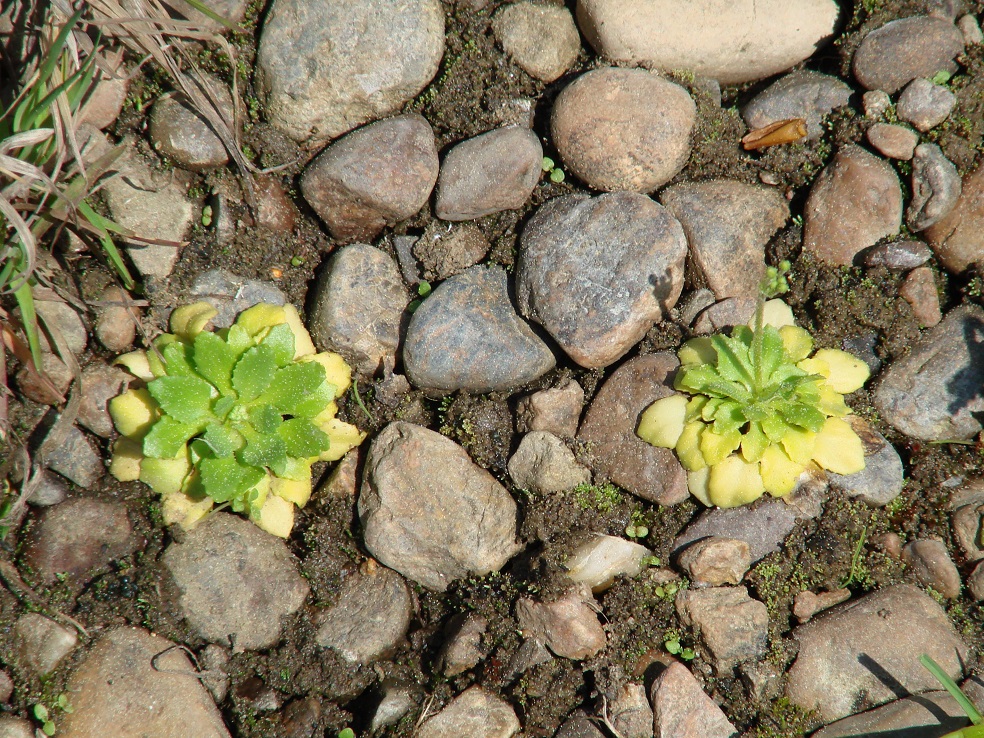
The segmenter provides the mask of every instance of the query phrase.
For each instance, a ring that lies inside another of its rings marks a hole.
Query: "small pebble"
[[[441,220],[458,221],[471,220],[502,211],[519,209],[527,202],[541,176],[543,153],[539,138],[531,130],[521,127],[509,127],[491,131],[459,143],[449,151],[442,162],[437,187],[435,213]]]
[[[216,703],[220,704],[226,697],[230,685],[229,666],[231,658],[229,650],[216,644],[207,644],[198,657],[202,672],[207,672],[200,680],[212,695]]]
[[[43,381],[40,375],[24,366],[18,371],[16,376],[17,386],[22,394],[28,399],[44,405],[58,405],[65,401],[68,390],[72,382],[73,377],[71,369],[59,358],[53,354],[45,352],[41,354],[41,370],[47,382]]]
[[[48,342],[47,332],[58,333],[62,339],[61,347],[69,350],[77,357],[81,356],[88,343],[88,330],[85,322],[79,312],[54,291],[44,287],[34,287],[33,292],[35,309],[40,319],[38,324],[42,327],[40,338],[42,351],[55,353],[57,349]]]
[[[26,613],[18,618],[13,627],[13,645],[19,664],[37,677],[42,677],[55,669],[60,661],[72,651],[78,642],[78,636],[74,630],[65,627],[48,618],[37,613]]]
[[[740,661],[761,658],[766,653],[769,619],[766,605],[749,597],[746,586],[682,590],[676,597],[676,609],[683,625],[697,629],[702,643],[707,648],[710,661],[718,673],[725,673]]]
[[[682,570],[699,586],[719,586],[727,584],[740,584],[751,565],[751,551],[747,541],[716,537],[710,537],[698,541],[684,549],[678,558],[678,563]]]
[[[28,503],[36,507],[50,507],[64,501],[68,495],[68,483],[60,476],[42,470],[40,482],[28,500]]]
[[[553,82],[573,65],[581,48],[579,33],[569,10],[563,7],[537,4],[524,0],[503,7],[494,15],[492,27],[497,39],[506,53],[522,68],[532,76],[545,82]]]
[[[478,227],[471,223],[449,224],[434,220],[428,226],[421,237],[412,244],[412,256],[420,262],[424,279],[441,281],[453,276],[478,263],[484,258],[491,246],[488,239]],[[412,284],[420,280],[406,280]]]
[[[954,209],[961,195],[962,185],[960,176],[954,164],[947,159],[938,145],[925,142],[916,147],[913,158],[912,183],[912,199],[906,213],[906,222],[913,231],[923,231],[945,218]]]
[[[888,93],[881,90],[869,90],[864,93],[862,97],[862,103],[865,115],[869,119],[878,119],[882,117],[892,104],[891,98]]]
[[[474,667],[486,656],[488,648],[482,644],[488,627],[488,622],[486,618],[475,613],[454,615],[445,629],[444,644],[438,657],[438,662],[441,666],[444,674],[449,677],[454,676]]]
[[[937,325],[942,319],[939,295],[933,271],[928,267],[918,267],[908,274],[899,289],[899,293],[911,306],[914,314],[921,327],[928,328]]]
[[[891,21],[867,34],[855,52],[852,63],[854,75],[863,86],[871,91],[877,89],[893,94],[915,78],[924,77],[930,78],[942,70],[955,71],[953,59],[964,50],[963,36],[951,21],[925,16],[915,16]]]
[[[397,723],[417,705],[414,689],[403,684],[393,683],[383,685],[383,696],[374,714],[370,728],[370,732],[374,734],[383,728]]]
[[[739,733],[718,705],[705,693],[689,670],[682,663],[674,662],[659,674],[650,690],[650,702],[653,709],[656,734],[662,738],[731,738]]]
[[[321,703],[317,697],[312,696],[305,698],[300,698],[293,700],[285,706],[281,714],[281,726],[283,738],[311,738],[315,735],[322,713]]]
[[[799,593],[794,597],[793,612],[799,623],[806,623],[815,615],[820,612],[850,599],[851,591],[845,588],[835,590],[816,593],[807,590]]]
[[[49,451],[46,460],[46,467],[60,474],[81,487],[88,489],[94,487],[105,471],[101,455],[92,440],[76,426],[72,425],[65,436],[56,447]]]
[[[903,544],[901,538],[897,533],[891,532],[886,532],[872,539],[872,542],[883,550],[885,554],[893,559],[898,560],[901,558]]]
[[[813,71],[806,70],[793,72],[781,78],[753,98],[742,110],[742,117],[751,129],[763,128],[775,122],[795,118],[803,118],[807,124],[807,140],[816,140],[823,134],[822,117],[836,108],[848,105],[852,94],[852,89],[839,78]]]
[[[979,166],[963,178],[961,196],[949,214],[925,231],[925,236],[937,257],[947,270],[958,274],[967,270],[972,264],[984,262],[984,238],[980,237],[984,229],[984,166]]]
[[[9,673],[5,670],[0,670],[0,703],[5,704],[9,703],[14,691],[14,683]]]
[[[129,71],[121,62],[121,57],[117,57],[108,63],[113,66],[113,61],[117,62],[115,72],[119,77],[108,77],[102,69],[98,70],[95,77],[95,83],[79,112],[77,120],[79,124],[86,123],[100,129],[109,128],[117,119],[122,111],[128,94],[129,82],[128,76]]]
[[[179,166],[195,171],[202,171],[223,166],[229,161],[229,154],[222,141],[209,122],[196,111],[179,93],[162,97],[155,102],[150,115],[150,138],[156,150],[177,162]],[[205,93],[216,105],[225,119],[231,121],[233,117],[233,101],[229,89],[216,78],[205,75]]]
[[[865,253],[864,263],[868,267],[884,267],[892,270],[903,271],[916,268],[926,263],[932,256],[932,251],[924,242],[913,240],[904,240],[877,245]]]
[[[897,103],[897,112],[899,119],[911,123],[918,131],[925,132],[944,122],[957,103],[956,96],[948,89],[923,78],[919,78],[912,81],[902,92]]]
[[[140,309],[128,306],[133,302],[131,296],[120,287],[110,286],[101,293],[99,300],[103,303],[119,303],[117,304],[104,304],[98,308],[94,330],[97,340],[108,350],[119,353],[130,347],[135,339],[137,326],[140,319]]]
[[[984,601],[984,562],[980,562],[973,570],[967,581],[967,586],[970,594],[974,601]]]
[[[545,431],[534,431],[524,436],[519,446],[508,462],[508,470],[511,479],[518,488],[528,490],[537,494],[549,494],[571,489],[580,484],[590,483],[591,475],[589,470],[577,462],[573,453],[557,436]]]
[[[582,660],[595,655],[605,647],[607,641],[605,632],[598,620],[595,604],[589,588],[585,585],[581,585],[563,597],[550,602],[543,602],[527,598],[520,598],[516,605],[516,621],[525,638],[538,640],[546,645],[555,655],[575,660]]]
[[[625,738],[652,738],[653,734],[654,717],[652,709],[649,704],[646,687],[642,684],[633,682],[623,683],[617,690],[609,690],[607,695],[609,715],[612,716],[612,724],[617,734]]]
[[[918,134],[908,128],[898,125],[883,123],[876,123],[867,130],[866,136],[870,144],[883,155],[888,158],[903,160],[910,160],[919,140]]]
[[[557,436],[570,438],[576,434],[579,420],[584,404],[584,392],[580,385],[573,379],[565,377],[555,386],[523,397],[518,401],[515,415],[517,433],[527,433],[533,431],[547,431]]]
[[[875,430],[860,416],[850,415],[846,419],[863,443],[865,457],[865,468],[855,474],[843,476],[832,472],[827,472],[830,488],[841,491],[850,497],[859,499],[872,506],[879,507],[887,504],[901,493],[904,481],[904,469],[900,456],[891,443]]]
[[[132,377],[118,367],[110,366],[99,360],[94,360],[83,369],[81,380],[81,402],[79,408],[78,422],[100,437],[109,438],[114,433],[114,425],[108,411],[108,401],[123,392]]]
[[[957,21],[957,26],[963,36],[966,45],[976,45],[984,43],[984,34],[976,17],[970,14],[967,14],[960,17]]]
[[[730,297],[717,302],[700,312],[692,322],[693,331],[697,334],[707,334],[722,331],[748,322],[753,318],[755,311],[755,299],[748,296],[742,297]]]
[[[651,551],[640,544],[615,536],[595,535],[588,541],[579,546],[564,563],[568,579],[588,585],[595,594],[607,590],[618,576],[634,577],[639,575],[642,570],[643,560],[651,555]]]
[[[951,559],[943,542],[935,539],[922,539],[910,542],[902,550],[902,561],[908,566],[916,580],[924,586],[931,588],[948,600],[960,596],[961,580],[959,572]]]
[[[232,325],[239,313],[261,302],[284,306],[286,299],[284,293],[271,282],[257,279],[244,279],[222,268],[214,268],[197,274],[189,291],[192,301],[206,301],[218,310],[218,314],[211,318],[210,323],[213,328],[226,328]]]
[[[479,686],[472,686],[454,699],[451,703],[437,714],[421,723],[415,733],[415,738],[464,738],[509,738],[520,730],[520,724],[512,707],[505,701],[485,691]]]

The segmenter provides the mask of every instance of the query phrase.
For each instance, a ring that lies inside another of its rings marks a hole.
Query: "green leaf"
[[[775,371],[785,362],[786,354],[781,335],[775,327],[767,325],[762,328],[762,351],[761,355],[762,367],[761,376],[769,380]]]
[[[236,404],[236,398],[228,395],[218,398],[215,402],[212,409],[213,414],[220,419],[224,419]]]
[[[274,359],[279,367],[285,366],[293,361],[295,350],[295,341],[293,331],[285,322],[272,327],[260,344],[260,345],[269,347],[274,353]]]
[[[283,421],[281,414],[271,405],[264,404],[254,407],[249,410],[249,419],[256,431],[262,434],[275,433],[281,425]]]
[[[715,335],[711,337],[711,342],[718,356],[717,367],[718,374],[724,379],[733,382],[740,383],[749,389],[754,386],[754,373],[748,349],[741,341],[722,335]]]
[[[166,345],[160,350],[163,357],[166,368],[167,374],[171,376],[197,376],[190,362],[190,354],[188,345],[179,340],[174,340]]]
[[[184,423],[168,416],[163,416],[155,422],[143,440],[143,452],[145,456],[160,459],[171,459],[176,457],[184,448],[188,440],[201,431],[201,424],[189,423]]]
[[[193,423],[209,413],[212,388],[205,380],[194,376],[164,376],[148,383],[147,388],[151,395],[158,403],[166,414],[183,423]]]
[[[777,415],[770,415],[760,420],[760,424],[764,433],[771,443],[779,443],[786,436],[790,426]]]
[[[256,346],[247,350],[235,366],[232,377],[232,383],[241,401],[248,402],[254,399],[270,386],[277,368],[273,350],[265,346]]]
[[[205,428],[205,432],[201,438],[206,443],[217,458],[228,458],[245,445],[245,441],[241,435],[233,429],[213,422]]]
[[[335,385],[325,381],[316,389],[310,393],[294,406],[291,414],[295,416],[310,418],[314,417],[321,413],[330,402],[335,399],[337,392],[337,388]]]
[[[299,458],[306,458],[316,456],[330,448],[330,440],[328,435],[318,428],[308,420],[303,418],[294,418],[283,423],[276,433],[285,441],[288,456]]]
[[[247,465],[257,467],[268,467],[276,473],[284,468],[287,456],[287,446],[283,439],[275,433],[268,434],[246,434],[246,445],[236,455],[240,462]]]
[[[232,392],[231,374],[238,357],[220,337],[209,331],[202,331],[194,339],[193,364],[198,373],[209,381],[224,394]]]
[[[245,351],[253,345],[252,339],[246,330],[240,325],[234,324],[229,327],[225,333],[225,340],[229,348],[238,359]]]
[[[823,427],[826,417],[824,414],[814,407],[798,403],[782,402],[778,407],[779,413],[789,424],[799,426],[818,433]]]
[[[234,457],[222,458],[215,458],[203,457],[199,463],[201,484],[206,494],[218,503],[226,502],[240,496],[246,491],[255,485],[263,478],[264,474],[263,470],[240,464]]]
[[[724,435],[743,426],[747,421],[742,405],[732,400],[724,400],[719,403],[713,414],[714,432]]]
[[[299,405],[310,395],[318,390],[321,385],[325,383],[326,376],[324,368],[321,364],[315,361],[291,364],[277,370],[273,382],[258,400],[274,406],[285,414],[294,414],[294,409]]]

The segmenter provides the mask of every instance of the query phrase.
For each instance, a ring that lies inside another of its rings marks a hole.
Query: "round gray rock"
[[[248,520],[225,513],[213,513],[189,533],[183,543],[172,543],[164,553],[163,561],[181,592],[179,603],[180,610],[191,626],[200,636],[212,642],[232,647],[235,653],[271,647],[280,640],[282,620],[297,611],[303,604],[309,590],[308,582],[299,574],[296,561],[283,541],[261,530]]]
[[[900,119],[910,123],[919,131],[926,132],[944,121],[956,105],[957,98],[951,91],[924,78],[916,78],[905,88],[899,97],[897,105],[897,114]]]
[[[407,376],[419,388],[444,391],[464,390],[475,393],[515,389],[541,376],[555,366],[554,354],[516,313],[509,299],[506,272],[499,267],[488,268],[475,266],[443,282],[416,310],[407,329],[403,355]]]
[[[558,95],[551,114],[551,137],[566,167],[592,188],[605,191],[620,190],[651,192],[674,177],[686,164],[691,148],[690,137],[695,121],[696,107],[687,90],[643,69],[600,68],[581,75]]]
[[[540,177],[543,153],[538,137],[530,129],[512,126],[491,131],[457,144],[448,153],[441,166],[435,208],[436,215],[443,220],[456,221],[470,220],[501,211],[519,209],[526,203]]]
[[[964,45],[962,34],[954,24],[944,19],[926,16],[915,16],[891,21],[867,35],[856,50],[852,63],[853,72],[858,81],[869,90],[877,89],[893,94],[917,77],[931,78],[940,70],[954,71],[953,59],[963,51]]]
[[[899,687],[912,695],[931,690],[939,685],[913,654],[929,654],[952,678],[959,678],[969,650],[956,633],[947,615],[930,596],[912,585],[894,585],[875,592],[831,611],[794,630],[793,634],[799,644],[799,654],[789,673],[786,694],[795,705],[818,713],[826,723],[896,698]]]
[[[573,360],[587,368],[607,366],[626,354],[659,319],[664,318],[680,296],[687,245],[682,226],[667,210],[641,194],[622,192],[592,197],[581,195],[553,199],[538,210],[522,233],[516,270],[517,300],[521,314],[542,325]]]
[[[496,37],[505,52],[525,71],[532,76],[545,82],[551,82],[557,79],[573,65],[581,48],[579,33],[569,10],[562,7],[535,4],[527,0],[501,7],[494,17],[492,27]]]
[[[724,3],[713,0],[693,0],[683,3],[672,0],[581,0],[577,6],[577,19],[582,32],[599,54],[615,60],[638,63],[647,62],[667,71],[686,70],[715,79],[722,84],[732,84],[764,78],[790,68],[812,55],[821,44],[833,36],[839,13],[838,5],[831,0],[740,0]]]
[[[374,247],[364,244],[351,244],[337,251],[329,260],[317,282],[309,326],[313,340],[320,349],[339,352],[359,374],[372,376],[380,369],[388,357],[395,357],[405,319],[405,309],[409,299],[397,265],[389,255]]]
[[[756,296],[765,270],[765,245],[789,217],[789,207],[785,198],[774,188],[743,183],[732,180],[721,179],[670,186],[660,193],[660,201],[681,223],[687,238],[691,257],[702,273],[708,286],[719,300],[729,297]]]
[[[356,3],[345,0],[276,0],[269,8],[260,37],[257,57],[258,87],[265,101],[265,111],[271,123],[298,142],[321,141],[336,137],[364,123],[389,114],[419,93],[437,73],[444,49],[444,12],[439,0],[408,0],[395,4],[389,0],[368,0]]]
[[[853,91],[851,87],[836,77],[804,69],[786,75],[755,96],[742,110],[742,117],[751,129],[763,128],[775,122],[792,118],[803,118],[807,124],[807,140],[815,140],[823,134],[822,117],[836,108],[848,105]]]
[[[804,250],[811,252],[823,261],[833,265],[851,265],[859,252],[885,237],[897,234],[901,228],[903,199],[898,177],[890,164],[855,145],[850,145],[841,149],[819,176],[813,186],[805,206]]]
[[[424,207],[437,180],[439,163],[434,133],[429,123],[419,114],[407,114],[379,121],[351,133],[327,147],[309,164],[300,180],[300,188],[304,197],[327,226],[332,236],[340,240],[372,240],[387,226],[409,218]]]
[[[103,634],[70,677],[66,690],[74,711],[58,716],[58,735],[68,738],[104,738],[110,725],[114,738],[145,738],[150,735],[162,738],[230,738],[220,713],[206,689],[194,675],[195,670],[189,658],[170,641],[139,628],[119,628]]]
[[[335,604],[321,615],[316,640],[320,646],[333,648],[347,661],[358,664],[368,664],[394,652],[406,635],[413,609],[412,597],[408,586],[400,575],[388,568],[373,565],[357,575],[346,579],[339,591]]]
[[[149,132],[154,148],[183,167],[195,171],[202,171],[223,166],[229,161],[228,151],[209,123],[181,96],[176,94],[160,98],[154,105],[151,112]],[[211,77],[206,77],[208,96],[217,106],[227,121],[233,119],[233,99],[226,85]]]
[[[874,404],[887,422],[911,437],[924,440],[969,439],[981,431],[980,415],[984,410],[984,323],[984,310],[974,305],[964,305],[953,310],[901,359],[893,362],[884,373],[874,393]]]
[[[491,475],[473,463],[463,448],[436,432],[405,422],[395,422],[386,426],[373,441],[367,454],[358,504],[358,513],[364,529],[364,545],[378,560],[431,590],[443,592],[452,581],[474,574],[483,575],[500,569],[520,548],[516,541],[517,507],[510,495]]]

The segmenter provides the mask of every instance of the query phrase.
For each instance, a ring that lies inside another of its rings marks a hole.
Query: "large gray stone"
[[[836,77],[809,70],[801,70],[789,74],[781,78],[753,98],[742,110],[742,117],[751,129],[763,128],[776,122],[793,118],[803,118],[807,125],[807,140],[815,140],[823,134],[822,117],[836,108],[848,105],[852,94],[852,88]]]
[[[832,722],[865,708],[888,702],[897,696],[900,689],[913,695],[939,687],[933,676],[919,663],[918,656],[927,653],[953,678],[960,678],[969,650],[956,633],[947,615],[930,596],[912,585],[895,585],[867,595],[835,609],[795,629],[793,634],[799,644],[799,655],[790,670],[786,693],[793,703],[805,709],[816,710],[825,722]]]
[[[931,78],[940,70],[954,70],[953,59],[964,50],[963,36],[953,23],[943,19],[925,16],[915,16],[891,21],[868,34],[855,52],[852,64],[854,75],[863,86],[870,90],[878,89],[892,94],[917,77]]]
[[[439,713],[422,723],[416,733],[417,738],[508,738],[519,731],[520,724],[512,708],[503,700],[485,691],[480,686],[473,686],[461,694]]]
[[[681,293],[687,245],[682,226],[668,211],[645,196],[636,193],[620,192],[593,197],[579,195],[553,199],[539,209],[522,233],[516,271],[517,297],[520,312],[543,326],[573,360],[587,368],[607,366],[626,354],[673,306]]]
[[[956,700],[946,692],[937,691],[897,700],[877,708],[839,720],[812,734],[811,738],[845,738],[869,736],[897,736],[901,738],[936,738],[968,726],[970,722]]]
[[[378,560],[431,590],[444,591],[451,582],[472,574],[483,575],[501,568],[520,548],[516,541],[516,504],[503,487],[489,474],[474,464],[461,447],[438,433],[406,422],[394,422],[385,427],[373,441],[366,458],[358,504],[358,513],[364,529],[364,545]]]
[[[765,245],[789,217],[789,205],[781,193],[772,188],[722,179],[670,186],[660,193],[660,201],[681,223],[687,238],[691,256],[718,300],[730,297],[756,296],[765,270]]]
[[[936,326],[930,330],[908,355],[892,363],[885,372],[874,393],[874,403],[885,419],[899,430],[914,438],[925,440],[969,439],[981,431],[980,415],[984,410],[984,309],[974,305],[964,305],[953,310]]]
[[[415,311],[408,327],[403,353],[407,376],[417,387],[442,391],[464,390],[476,393],[498,390],[512,390],[538,378],[554,367],[555,359],[549,348],[516,313],[509,299],[506,272],[499,267],[474,266],[442,283]]]
[[[261,530],[248,520],[226,513],[213,513],[188,534],[182,543],[172,543],[164,553],[163,561],[181,592],[178,607],[191,626],[202,638],[231,647],[237,652],[271,647],[280,640],[282,620],[297,611],[307,597],[309,585],[299,573],[296,560],[283,541]]]
[[[349,0],[277,0],[270,5],[260,37],[257,58],[258,87],[266,103],[265,112],[272,123],[298,142],[323,141],[340,135],[364,123],[389,114],[419,93],[437,72],[444,49],[444,13],[439,0],[369,0],[352,4]]]

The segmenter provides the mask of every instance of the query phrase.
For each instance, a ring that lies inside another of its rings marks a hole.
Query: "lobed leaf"
[[[254,434],[245,434],[246,444],[236,455],[240,462],[249,466],[260,467],[268,467],[278,474],[285,468],[287,456],[287,446],[283,439],[276,433],[262,434],[256,433]]]
[[[212,453],[218,458],[228,458],[245,445],[245,439],[234,429],[213,422],[207,426],[201,440],[208,445]]]
[[[272,349],[265,346],[254,346],[246,351],[235,365],[232,376],[232,384],[239,397],[240,401],[247,402],[255,399],[270,386],[277,368],[275,357]]]
[[[181,422],[193,423],[209,414],[212,388],[206,381],[195,376],[166,376],[154,380],[147,385],[147,389],[166,414]]]
[[[239,497],[248,490],[260,482],[264,475],[262,470],[239,463],[235,457],[219,458],[204,457],[199,461],[200,477],[200,482],[206,494],[218,503],[227,502]]]
[[[312,361],[304,363],[294,363],[276,370],[273,380],[262,396],[258,398],[261,402],[269,403],[284,413],[293,415],[296,407],[300,405],[308,396],[317,391],[325,381],[325,370],[321,364]]]
[[[231,393],[233,389],[231,378],[233,368],[237,361],[238,357],[220,337],[211,332],[204,331],[196,335],[194,340],[192,362],[196,371],[214,385],[223,394]]]
[[[262,434],[267,434],[276,432],[283,422],[281,414],[272,406],[267,404],[263,404],[254,407],[249,410],[249,419],[256,431]]]
[[[276,432],[285,443],[288,456],[296,458],[308,458],[317,456],[330,449],[330,439],[327,433],[318,428],[306,418],[294,418],[284,422]]]
[[[271,349],[278,367],[283,367],[290,363],[294,357],[294,346],[295,344],[294,335],[290,327],[285,322],[272,327],[260,343],[259,345],[265,346]]]
[[[187,442],[195,435],[201,431],[201,424],[181,422],[169,416],[162,416],[152,427],[144,438],[142,447],[144,455],[151,458],[164,459],[175,458],[184,449]]]

